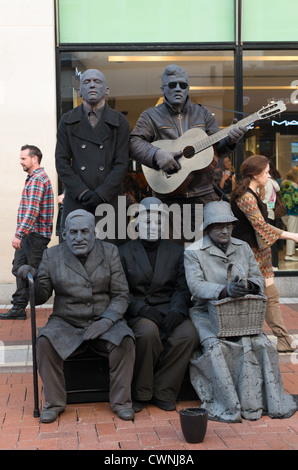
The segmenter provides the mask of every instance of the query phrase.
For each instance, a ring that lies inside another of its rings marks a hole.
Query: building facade
[[[16,213],[24,177],[18,163],[20,145],[34,142],[44,153],[43,165],[51,177],[57,196],[61,189],[54,167],[54,154],[57,124],[62,114],[80,103],[77,91],[81,73],[88,68],[99,68],[106,77],[110,92],[108,102],[112,107],[125,114],[132,129],[138,117],[144,109],[157,104],[162,98],[160,87],[162,72],[167,65],[175,63],[186,69],[189,75],[191,100],[205,105],[215,116],[219,126],[223,129],[230,125],[234,117],[241,121],[258,112],[257,118],[252,121],[249,131],[231,158],[236,172],[248,151],[269,156],[282,177],[298,162],[298,8],[296,0],[256,0],[190,0],[185,2],[158,0],[115,0],[111,2],[99,2],[95,0],[28,0],[24,2],[15,0],[1,1],[4,18],[0,28],[3,47],[1,51],[3,69],[0,79],[0,100],[3,135],[2,159],[6,161],[1,176],[2,219],[4,226],[1,236],[2,259],[0,275],[0,283],[14,283],[10,272],[13,253],[10,243],[15,231]],[[284,261],[283,249],[281,246],[279,276],[297,276],[298,263]],[[139,168],[131,161],[130,176],[145,193],[148,188]],[[287,108],[281,113],[277,112],[270,118],[263,118],[262,109],[277,101],[284,103]],[[55,235],[51,243],[58,243]]]

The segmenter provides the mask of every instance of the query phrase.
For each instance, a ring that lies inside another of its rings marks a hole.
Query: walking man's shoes
[[[5,320],[13,320],[17,319],[18,320],[22,320],[26,319],[26,312],[25,308],[15,305],[6,313],[0,313],[0,319]]]

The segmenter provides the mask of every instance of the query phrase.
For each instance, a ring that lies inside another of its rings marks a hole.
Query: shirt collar
[[[44,169],[42,167],[38,167],[40,168],[35,169],[32,173],[27,175],[26,181],[30,179],[30,178],[36,174],[37,174]]]
[[[89,112],[94,112],[98,119],[100,119],[102,115],[103,111],[105,107],[105,105],[98,109],[92,110],[88,109],[85,105],[83,102],[83,107],[84,113],[88,119],[88,116]]]

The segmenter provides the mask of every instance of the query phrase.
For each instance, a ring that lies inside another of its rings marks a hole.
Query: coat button
[[[101,165],[99,168],[100,171],[103,171],[104,169],[103,165],[102,167]]]
[[[98,147],[101,149],[105,148],[104,147],[102,144]]]
[[[81,169],[83,171],[87,168],[84,166],[82,166]]]
[[[87,147],[86,144],[84,144],[80,147],[83,149],[85,149]]]

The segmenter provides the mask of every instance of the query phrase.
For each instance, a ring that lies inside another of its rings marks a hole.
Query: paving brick
[[[182,433],[178,411],[166,412],[149,403],[132,421],[121,421],[115,412],[111,411],[109,403],[70,404],[56,422],[48,424],[40,423],[38,418],[33,418],[33,387],[32,372],[11,372],[13,373],[0,372],[0,450],[105,450],[109,451],[126,450],[164,451],[231,450],[298,450],[298,412],[291,417],[283,420],[273,420],[266,416],[256,421],[245,421],[233,424],[209,421],[204,442],[197,444],[186,443]],[[29,315],[28,320],[21,322],[0,322],[0,338],[7,344],[30,344],[31,338]],[[280,367],[286,391],[298,394],[298,366],[291,355],[280,355]],[[294,332],[298,332],[298,304],[294,307],[282,305],[286,326],[290,325]],[[37,326],[43,326],[49,314],[49,309],[37,308]],[[177,410],[191,406],[200,406],[199,400],[177,402]],[[44,398],[41,379],[39,379],[40,404],[44,403]],[[265,324],[267,333],[272,333]]]

